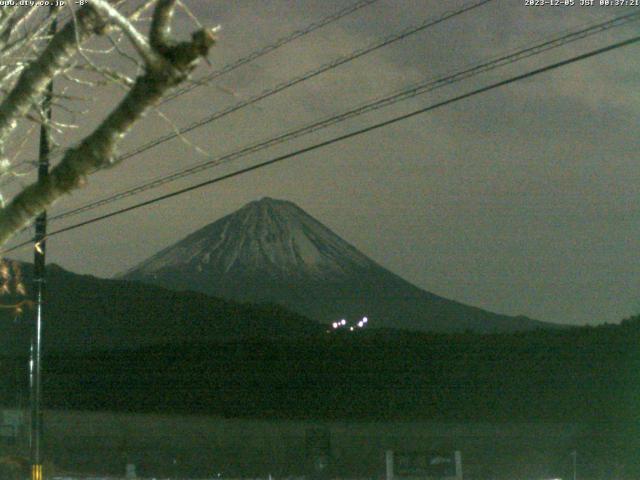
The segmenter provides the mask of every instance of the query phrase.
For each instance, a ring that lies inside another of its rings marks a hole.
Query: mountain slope
[[[161,251],[124,274],[122,278],[159,285],[176,290],[193,290],[229,299],[254,302],[274,302],[321,322],[331,322],[343,318],[354,320],[366,315],[372,319],[371,325],[416,330],[445,332],[471,330],[482,332],[525,330],[553,325],[521,317],[513,317],[496,314],[440,297],[420,289],[385,269],[367,257],[293,203],[268,198],[246,204],[239,210],[195,232],[179,242]]]
[[[219,299],[195,292],[177,292],[156,286],[119,280],[107,280],[69,272],[55,265],[50,265],[47,270],[47,282],[46,303],[44,307],[43,344],[45,352],[65,351],[75,352],[137,348],[156,345],[175,345],[198,341],[221,341],[249,337],[276,337],[315,334],[324,330],[315,322],[275,305],[256,306]],[[24,353],[28,351],[28,323],[33,317],[33,310],[27,309],[18,319],[12,310],[2,309],[0,313],[3,328],[0,332],[0,347],[4,353]],[[32,264],[18,264],[24,279],[31,279]],[[3,304],[12,304],[17,300],[3,295]],[[31,285],[27,285],[28,292],[32,292]]]

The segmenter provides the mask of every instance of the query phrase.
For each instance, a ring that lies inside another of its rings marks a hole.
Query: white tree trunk
[[[33,104],[34,98],[39,98],[55,75],[64,69],[79,47],[79,42],[112,28],[119,28],[124,32],[144,61],[145,71],[137,79],[124,98],[96,129],[75,148],[68,150],[46,180],[39,181],[27,187],[12,199],[0,212],[0,245],[4,244],[13,235],[63,195],[71,192],[82,184],[87,176],[98,170],[112,165],[118,143],[149,108],[156,104],[166,92],[186,79],[200,58],[205,57],[214,42],[214,29],[204,29],[193,33],[191,42],[172,43],[170,26],[176,0],[158,0],[154,11],[149,40],[142,35],[128,19],[123,16],[106,0],[90,0],[89,4],[78,10],[75,22],[70,22],[52,38],[37,59],[26,67],[15,87],[0,104],[0,155],[10,135],[16,128],[17,120],[26,114]]]

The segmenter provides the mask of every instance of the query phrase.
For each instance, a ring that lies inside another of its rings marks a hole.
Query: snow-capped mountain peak
[[[328,323],[344,318],[354,319],[368,316],[372,325],[428,331],[509,331],[541,327],[543,323],[524,318],[499,315],[443,298],[420,289],[378,265],[293,203],[266,197],[249,203],[240,209],[199,230],[153,256],[125,274],[123,278],[160,285],[175,290],[193,290],[236,301],[276,303],[315,320]]]
[[[345,274],[352,267],[360,268],[375,265],[372,261],[297,206],[292,202],[265,197],[249,203],[237,211],[195,232],[176,244],[160,252],[127,273],[153,275],[167,268],[189,268],[202,272],[207,270],[228,273],[233,271],[250,269],[271,275],[308,275]]]

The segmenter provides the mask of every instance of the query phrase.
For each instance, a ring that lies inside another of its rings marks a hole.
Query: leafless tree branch
[[[123,33],[127,36],[138,53],[148,65],[159,65],[162,61],[161,57],[152,49],[147,40],[135,27],[130,21],[115,8],[110,5],[106,0],[91,0],[93,6],[99,11],[101,15],[117,25]]]
[[[33,100],[40,97],[49,83],[64,67],[71,57],[78,49],[77,39],[84,40],[95,32],[104,28],[105,24],[98,14],[88,5],[80,9],[77,16],[77,22],[70,22],[57,34],[53,37],[48,45],[36,60],[30,63],[21,74],[15,86],[9,94],[0,104],[0,156],[4,156],[3,147],[8,137],[17,125],[17,119],[25,114],[33,104]]]
[[[153,14],[150,35],[150,42],[154,49],[161,52],[169,46],[171,33],[171,22],[175,10],[176,0],[159,0]]]
[[[76,38],[85,39],[97,30],[104,31],[106,21],[123,30],[145,62],[145,71],[136,78],[133,85],[121,101],[96,129],[75,147],[68,150],[47,178],[24,188],[0,213],[0,245],[4,244],[8,239],[59,198],[82,185],[88,175],[98,170],[113,165],[118,144],[136,122],[170,89],[186,80],[200,58],[206,57],[215,40],[214,29],[201,29],[193,33],[190,41],[176,42],[170,38],[170,24],[176,0],[159,0],[155,8],[148,42],[125,17],[115,13],[113,7],[104,0],[91,0],[90,8],[82,7],[78,12],[75,27],[71,21],[50,42],[42,54],[22,73],[19,83],[0,106],[0,148],[15,126],[16,118],[24,115],[32,104],[34,97],[41,93],[55,74],[60,72],[71,57],[79,48]]]

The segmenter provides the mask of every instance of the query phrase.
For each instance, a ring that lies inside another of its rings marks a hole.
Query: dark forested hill
[[[119,280],[107,280],[85,275],[78,275],[51,264],[48,269],[45,320],[43,328],[43,347],[45,352],[84,352],[94,350],[134,349],[146,346],[191,341],[209,342],[251,336],[305,335],[321,330],[321,325],[278,306],[268,305],[259,306],[224,300],[193,292],[177,292],[154,286]],[[18,354],[29,351],[26,326],[33,318],[33,309],[26,308],[19,317],[10,309],[0,309],[0,318],[4,327],[0,331],[0,347],[2,352]],[[31,279],[32,264],[19,264],[22,278]],[[10,304],[20,299],[4,296],[3,303]]]
[[[159,287],[76,275],[52,266],[49,271],[45,326],[44,399],[48,406],[81,409],[210,413],[230,416],[332,418],[581,421],[599,421],[603,418],[630,421],[636,418],[640,364],[640,316],[617,325],[498,334],[434,334],[385,329],[327,332],[321,325],[278,307],[242,305],[195,293],[170,291]],[[25,396],[27,347],[24,324],[31,314],[27,311],[14,322],[14,313],[6,309],[0,313],[4,322],[0,397],[6,404]],[[26,277],[30,266],[22,265]]]
[[[133,351],[84,355],[49,355],[45,364],[45,402],[52,407],[82,409],[208,413],[237,417],[407,419],[495,421],[558,421],[565,422],[634,419],[638,390],[637,373],[640,369],[640,322],[636,319],[617,326],[495,335],[460,334],[436,335],[383,331],[316,335],[302,338],[262,338],[145,348]]]

